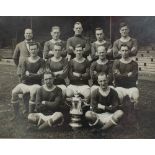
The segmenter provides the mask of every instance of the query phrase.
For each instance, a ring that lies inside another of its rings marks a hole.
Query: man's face
[[[83,51],[82,47],[76,47],[75,50],[76,57],[82,57],[83,53]]]
[[[129,28],[126,26],[125,26],[120,29],[120,33],[122,37],[125,37],[129,35]]]
[[[32,57],[36,57],[38,54],[39,49],[38,49],[37,45],[32,45],[28,48],[30,48],[30,56]]]
[[[45,74],[44,77],[44,84],[49,88],[51,88],[53,86],[54,76],[53,78],[51,74]]]
[[[33,34],[31,29],[26,29],[24,35],[25,39],[29,41],[30,40],[33,38]]]
[[[123,58],[128,58],[129,56],[129,50],[127,46],[122,46],[121,49],[121,54]]]
[[[98,76],[98,82],[100,86],[103,90],[106,90],[108,86],[108,80],[106,76],[107,75],[102,75],[104,76]]]
[[[104,35],[103,30],[96,30],[96,38],[98,41],[102,41],[104,39]]]
[[[55,45],[54,48],[54,57],[59,58],[61,55],[61,46],[59,46]]]
[[[106,58],[106,51],[105,47],[102,46],[98,47],[97,52],[97,53],[99,57],[100,60],[101,58],[101,60]]]
[[[54,40],[58,40],[60,36],[60,29],[58,28],[54,28],[51,33],[51,35]]]
[[[81,35],[81,34],[83,30],[82,25],[80,24],[75,24],[74,29],[73,29],[75,33],[75,35]]]

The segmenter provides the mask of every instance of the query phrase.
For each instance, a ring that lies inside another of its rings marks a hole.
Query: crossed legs
[[[40,113],[30,113],[28,116],[28,121],[32,123],[37,125],[39,130],[46,129],[44,128],[55,126],[59,126],[63,124],[64,118],[62,113],[60,112],[56,112],[51,115],[45,116],[44,114]]]

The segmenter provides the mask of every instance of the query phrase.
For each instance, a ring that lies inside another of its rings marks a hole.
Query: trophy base
[[[76,123],[71,122],[70,124],[69,122],[69,124],[73,130],[77,130],[81,128],[82,126],[82,124]]]
[[[82,127],[81,120],[81,116],[79,115],[72,115],[71,118],[71,122],[69,124],[72,128],[74,130],[80,129]]]

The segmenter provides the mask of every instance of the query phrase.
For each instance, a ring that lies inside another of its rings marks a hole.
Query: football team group
[[[20,97],[22,93],[24,108],[23,115],[27,118],[30,123],[35,124],[39,131],[46,128],[51,128],[62,125],[68,121],[69,114],[69,110],[66,104],[68,98],[71,98],[78,94],[84,99],[87,104],[87,108],[85,109],[82,117],[91,128],[97,128],[103,130],[105,130],[113,126],[117,126],[126,113],[124,98],[128,96],[130,100],[130,104],[136,112],[138,108],[138,102],[139,92],[137,88],[138,80],[138,64],[134,60],[134,58],[137,54],[138,49],[137,44],[137,40],[129,36],[129,26],[125,23],[120,23],[119,31],[121,36],[118,40],[114,41],[113,45],[106,39],[103,29],[99,27],[95,29],[96,41],[91,43],[82,35],[83,29],[81,22],[76,22],[73,27],[74,36],[67,39],[67,42],[61,40],[60,35],[61,31],[59,26],[53,26],[51,29],[51,40],[45,42],[43,52],[40,49],[41,45],[33,40],[33,33],[32,29],[26,28],[24,34],[25,40],[17,44],[13,55],[13,59],[17,67],[17,74],[19,79],[19,83],[12,91],[11,103],[14,111],[11,121],[16,121],[21,118],[20,108]]]

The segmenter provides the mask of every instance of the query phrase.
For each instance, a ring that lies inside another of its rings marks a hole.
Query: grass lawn
[[[18,79],[16,75],[16,70],[14,66],[4,65],[1,64],[0,67],[0,102],[0,122],[1,126],[0,131],[0,138],[43,138],[50,139],[48,138],[61,139],[71,139],[75,138],[86,139],[103,138],[122,139],[127,138],[131,139],[136,138],[155,138],[155,103],[154,105],[155,97],[155,82],[143,80],[139,80],[140,100],[139,105],[140,103],[139,117],[138,121],[139,125],[139,128],[135,128],[133,125],[126,127],[120,127],[114,128],[108,131],[105,135],[98,133],[92,133],[89,128],[82,129],[78,131],[74,131],[70,130],[71,129],[67,127],[65,128],[58,128],[50,130],[42,131],[37,131],[35,128],[30,130],[27,128],[29,125],[26,119],[21,119],[20,121],[16,122],[10,122],[10,119],[12,115],[12,110],[11,106],[10,101],[11,96],[10,96],[12,88],[18,83]]]

